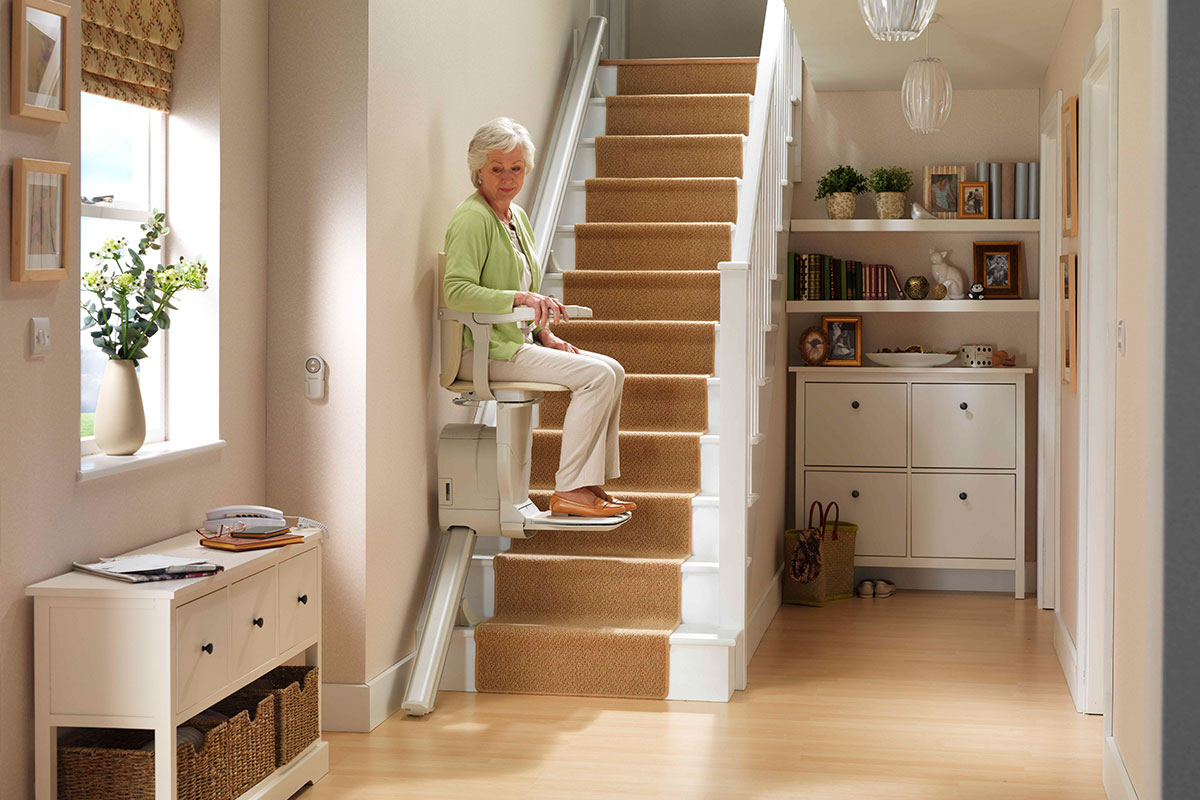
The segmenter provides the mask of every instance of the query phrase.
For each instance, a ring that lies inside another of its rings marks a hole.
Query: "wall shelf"
[[[875,312],[898,313],[1038,313],[1040,300],[1034,299],[1016,300],[926,300],[922,301],[900,300],[855,301],[837,300],[807,301],[786,301],[787,313],[818,313],[822,314]]]
[[[823,233],[854,232],[858,233],[879,232],[917,232],[998,234],[1011,233],[1040,233],[1041,219],[1006,219],[998,220],[950,219],[921,220],[905,219],[887,220],[867,219],[834,220],[828,219],[792,219],[790,232]]]

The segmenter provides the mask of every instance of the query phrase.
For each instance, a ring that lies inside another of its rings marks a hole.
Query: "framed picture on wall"
[[[959,217],[963,219],[989,219],[989,185],[987,181],[964,181],[960,184],[959,195]]]
[[[42,281],[67,279],[69,273],[66,234],[71,228],[69,199],[71,195],[69,163],[17,158],[13,166],[12,239],[11,278],[15,281]]]
[[[984,286],[984,298],[1013,299],[1021,299],[1021,278],[1020,241],[1008,241],[1004,242],[974,242],[974,282]]]
[[[1070,96],[1062,107],[1062,148],[1061,157],[1062,193],[1062,237],[1079,236],[1078,214],[1078,96]]]
[[[829,354],[824,363],[825,366],[862,366],[862,315],[854,316],[821,316],[821,327],[829,342]]]
[[[923,185],[923,204],[934,216],[944,219],[954,219],[959,217],[959,190],[966,173],[965,167],[960,165],[936,165],[925,167]]]
[[[71,46],[68,22],[69,6],[50,0],[13,0],[12,41],[11,114],[62,123],[68,121],[67,102],[70,90],[66,58]]]
[[[1076,253],[1060,255],[1060,281],[1062,288],[1062,297],[1060,306],[1060,325],[1062,333],[1061,352],[1061,366],[1062,382],[1067,385],[1073,394],[1077,389],[1077,370],[1075,362],[1077,358],[1077,327],[1076,298],[1078,290],[1077,283],[1078,278]]]

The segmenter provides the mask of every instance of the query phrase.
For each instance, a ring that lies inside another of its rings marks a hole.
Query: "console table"
[[[238,553],[200,546],[197,534],[187,533],[132,552],[201,558],[224,566],[224,572],[205,578],[142,583],[127,583],[75,571],[29,586],[26,593],[34,598],[35,734],[35,782],[37,800],[57,798],[57,729],[67,727],[152,729],[155,743],[155,799],[176,800],[176,726],[279,665],[297,663],[320,667],[322,532],[305,527],[301,544]],[[283,800],[328,772],[328,745],[320,739],[240,797],[244,800]]]

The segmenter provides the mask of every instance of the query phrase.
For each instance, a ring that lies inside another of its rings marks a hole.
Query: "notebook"
[[[284,534],[264,539],[250,539],[240,538],[230,535],[225,535],[208,538],[202,538],[200,543],[204,546],[237,552],[283,546],[304,541],[304,536]]]

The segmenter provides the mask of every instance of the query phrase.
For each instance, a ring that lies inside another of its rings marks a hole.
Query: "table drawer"
[[[176,612],[176,712],[181,711],[224,687],[228,681],[230,660],[229,590],[224,588],[179,607]]]
[[[917,557],[982,558],[1011,559],[1015,557],[1015,515],[1016,483],[1014,475],[948,474],[912,474],[912,556]]]
[[[904,557],[907,553],[906,531],[907,511],[907,475],[899,473],[809,471],[805,471],[803,517],[799,522],[801,527],[807,524],[807,511],[812,501],[837,502],[841,519],[858,525],[855,554],[861,556],[891,556]]]
[[[276,568],[272,567],[257,574],[236,582],[230,587],[231,667],[230,677],[235,679],[243,676],[274,658],[277,653],[276,638],[278,627],[278,580]]]
[[[1014,469],[1016,465],[1016,387],[1012,384],[912,384],[912,438],[913,466],[919,468],[975,468]]]
[[[278,652],[282,653],[306,640],[317,636],[320,629],[320,608],[318,592],[320,563],[318,550],[313,549],[279,564],[278,570],[279,590],[279,619]]]
[[[906,465],[906,427],[907,389],[906,384],[870,383],[806,383],[804,402],[804,442],[805,464],[815,466],[847,466],[902,467]]]

